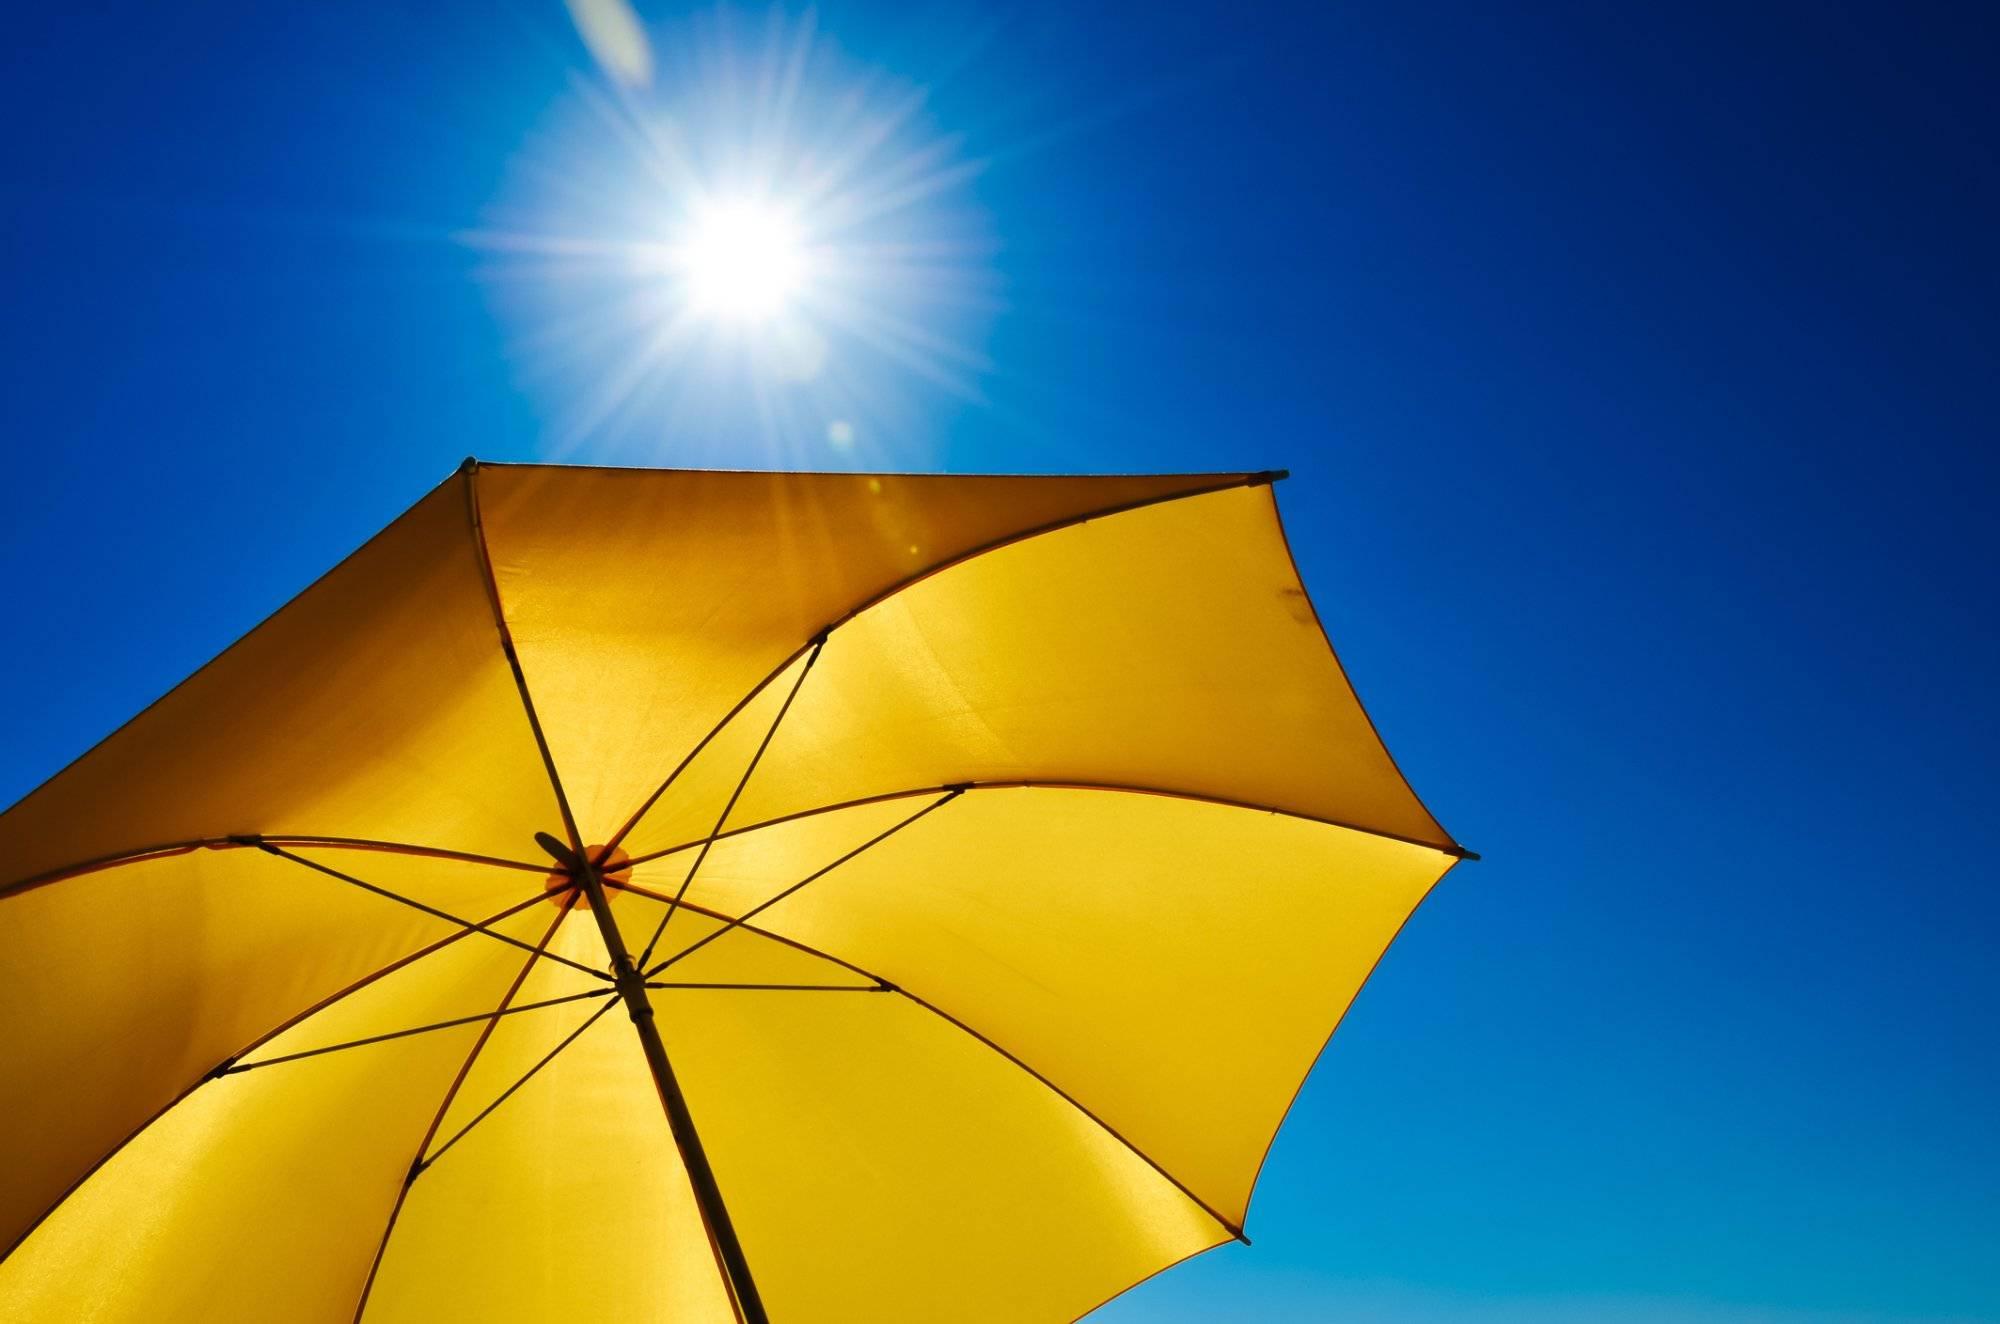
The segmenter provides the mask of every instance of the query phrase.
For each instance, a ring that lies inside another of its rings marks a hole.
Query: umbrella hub
[[[549,903],[559,906],[574,901],[575,908],[588,910],[590,906],[589,897],[578,881],[572,866],[565,864],[552,871],[544,880]],[[604,844],[592,844],[586,847],[586,855],[593,860],[603,857],[599,875],[607,888],[616,889],[628,884],[632,878],[630,856],[623,849],[612,848],[607,855]],[[616,890],[606,892],[607,903],[616,898]]]

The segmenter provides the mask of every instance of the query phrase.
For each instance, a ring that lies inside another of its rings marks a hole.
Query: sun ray
[[[615,0],[574,1],[571,10],[602,72],[580,77],[513,164],[490,213],[456,238],[482,257],[478,272],[506,328],[522,388],[549,413],[548,447],[559,455],[584,448],[643,461],[835,463],[921,459],[931,443],[912,421],[978,398],[985,331],[1002,306],[990,264],[995,248],[970,188],[984,166],[929,123],[930,89],[853,64],[808,16],[774,14],[754,27],[722,10],[652,33]],[[718,451],[702,437],[729,438],[737,452]]]

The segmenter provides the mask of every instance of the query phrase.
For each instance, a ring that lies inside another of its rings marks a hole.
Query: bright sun
[[[625,0],[571,0],[569,8],[604,77],[577,80],[509,165],[488,222],[457,237],[485,256],[479,275],[524,348],[524,372],[547,409],[553,451],[628,449],[635,460],[697,436],[717,460],[754,445],[760,459],[795,467],[825,451],[845,458],[929,438],[930,392],[972,400],[989,365],[980,344],[1000,306],[995,237],[972,186],[980,171],[933,122],[927,88],[854,60],[822,32],[809,7],[797,21],[724,5],[658,46]]]
[[[706,206],[692,219],[685,241],[676,248],[676,257],[692,307],[708,316],[740,322],[761,322],[785,311],[798,293],[807,273],[807,254],[797,227],[783,211],[765,204],[736,202]]]

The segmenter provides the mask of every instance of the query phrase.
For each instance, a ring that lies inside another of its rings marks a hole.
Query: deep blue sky
[[[595,342],[548,355],[535,320],[588,312],[594,277],[511,283],[471,233],[559,207],[548,170],[641,188],[579,108],[602,81],[559,4],[44,6],[14,18],[0,91],[0,328],[8,493],[0,801],[10,801],[228,642],[442,477],[462,457],[997,470],[1291,467],[1280,495],[1308,584],[1381,728],[1423,795],[1485,862],[1458,870],[1408,928],[1320,1066],[1281,1135],[1250,1215],[1255,1247],[1220,1250],[1123,1298],[1105,1320],[2000,1320],[2000,972],[1996,972],[1994,494],[2000,48],[1985,21],[1926,6],[1527,6],[1077,6],[1000,10],[842,2],[817,12],[824,79],[929,93],[907,133],[966,169],[897,220],[954,237],[952,306],[918,311],[953,348],[947,370],[835,340],[820,381],[788,386],[720,370],[671,428],[638,408],[598,432],[574,425]],[[641,5],[661,52],[764,25]],[[777,395],[795,423],[774,429],[754,405]],[[853,446],[827,444],[824,422],[852,416]]]

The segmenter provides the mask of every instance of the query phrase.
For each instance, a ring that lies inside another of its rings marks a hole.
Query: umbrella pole
[[[714,1175],[661,1040],[646,987],[646,978],[628,950],[611,912],[596,865],[586,857],[575,872],[614,965],[617,991],[627,1008],[659,1092],[676,1145],[690,1179],[699,1210],[716,1245],[732,1295],[746,1324],[768,1324],[768,1319]]]

